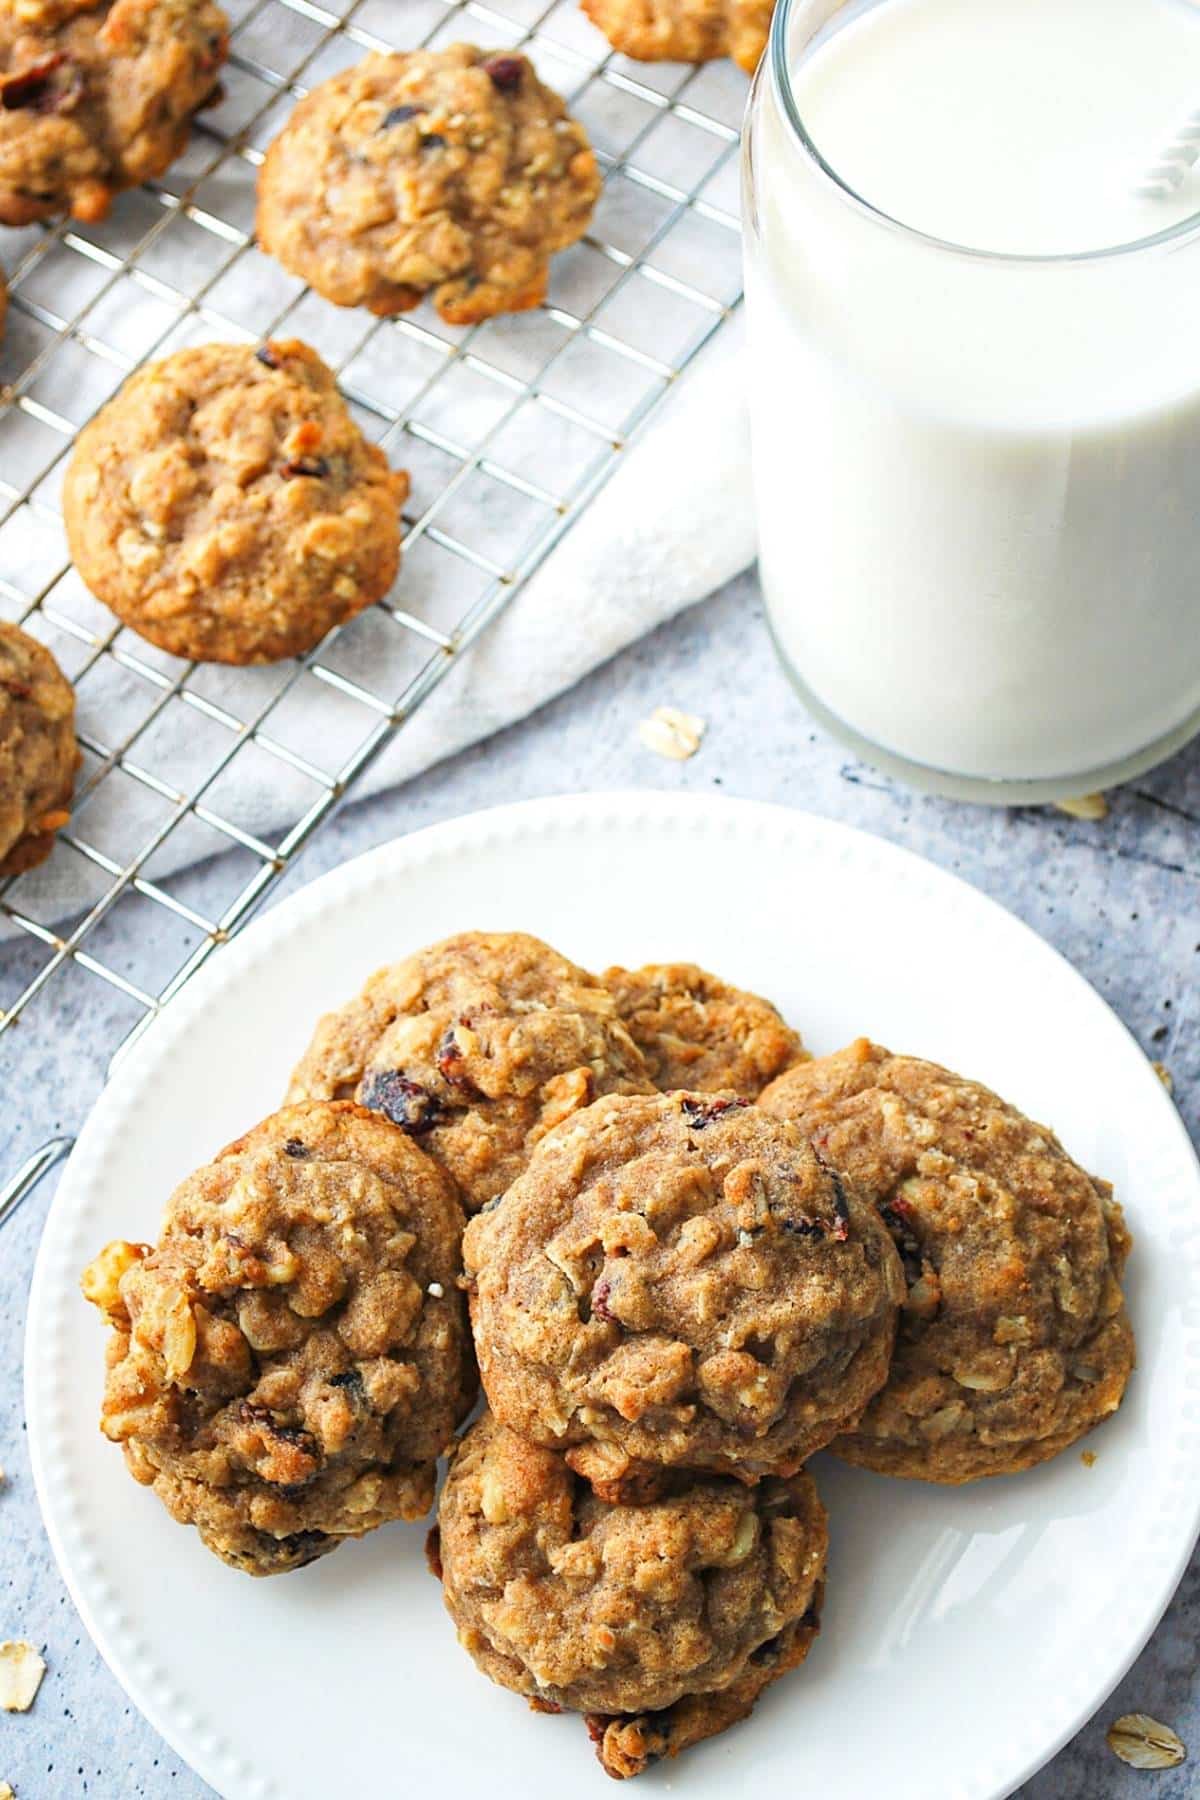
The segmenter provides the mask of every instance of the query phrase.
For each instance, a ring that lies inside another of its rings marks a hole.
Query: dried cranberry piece
[[[463,1073],[466,1059],[455,1035],[457,1025],[470,1030],[470,1020],[464,1017],[447,1027],[439,1043],[436,1054],[437,1067],[444,1078],[456,1085],[468,1087],[474,1086]]]
[[[265,1435],[298,1448],[315,1462],[321,1462],[320,1452],[313,1435],[304,1428],[277,1423],[270,1408],[260,1403],[244,1400],[239,1404],[238,1413],[243,1423],[254,1426]],[[293,1486],[304,1484],[289,1484]]]
[[[284,1151],[287,1156],[294,1159],[306,1157],[308,1153],[307,1147],[299,1138],[291,1137],[285,1142]]]
[[[293,459],[284,464],[280,474],[286,479],[301,477],[320,479],[327,477],[330,472],[330,465],[324,457],[301,456]]]
[[[614,1322],[614,1316],[607,1305],[611,1295],[611,1282],[607,1277],[603,1277],[594,1285],[590,1298],[591,1315],[605,1322]]]
[[[65,52],[60,51],[5,78],[0,83],[0,104],[6,111],[29,108],[40,111],[51,108],[55,102],[50,91],[50,78],[67,60]]]
[[[830,1234],[836,1241],[844,1241],[849,1237],[850,1215],[848,1202],[842,1178],[834,1168],[828,1166],[827,1170],[834,1190],[835,1223]]]
[[[779,1221],[785,1233],[802,1237],[824,1236],[826,1228],[821,1220],[805,1215],[783,1216]]]
[[[436,1525],[430,1529],[427,1535],[424,1548],[427,1565],[436,1579],[442,1580],[444,1574],[441,1553],[440,1528]]]
[[[31,684],[14,679],[0,679],[0,689],[7,693],[14,699],[23,700],[31,697],[33,690]]]
[[[419,1136],[430,1130],[438,1121],[442,1110],[440,1102],[428,1089],[406,1077],[400,1071],[377,1070],[369,1072],[361,1085],[361,1102],[370,1109],[377,1110],[412,1136]]]
[[[444,147],[447,141],[445,137],[439,133],[422,134],[421,141],[422,150],[434,149]]]
[[[387,112],[378,129],[382,131],[389,130],[417,116],[423,109],[417,105],[403,104],[392,108]]]
[[[270,344],[263,344],[255,352],[256,359],[270,369],[277,369],[281,366],[280,361],[273,348]]]
[[[484,63],[483,67],[497,90],[503,92],[511,92],[519,87],[523,76],[524,64],[521,58],[513,56],[496,56]]]
[[[708,1101],[685,1095],[680,1100],[681,1109],[691,1129],[701,1130],[730,1111],[743,1109],[752,1103],[744,1098],[720,1098]]]

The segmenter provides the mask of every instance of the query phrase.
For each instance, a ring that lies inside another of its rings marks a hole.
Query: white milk
[[[759,73],[747,135],[747,264],[755,466],[763,581],[780,650],[804,691],[833,724],[897,759],[972,782],[1046,782],[1069,793],[1073,780],[1145,766],[1195,727],[1200,707],[1200,229],[1200,167],[1165,201],[1135,197],[1137,175],[1179,117],[1200,104],[1200,7],[1191,0],[928,0],[791,0],[790,62],[796,112],[833,180],[789,124],[767,67]]]

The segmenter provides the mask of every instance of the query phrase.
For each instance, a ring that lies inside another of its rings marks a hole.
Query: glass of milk
[[[778,652],[810,711],[867,759],[941,793],[1002,802],[1067,798],[1123,780],[1163,759],[1200,729],[1200,163],[1168,194],[1135,191],[1164,139],[1200,102],[1200,0],[779,0],[770,47],[756,77],[744,141],[750,389],[762,580]]]

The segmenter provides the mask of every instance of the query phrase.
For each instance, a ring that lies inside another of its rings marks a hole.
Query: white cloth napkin
[[[755,547],[738,317],[721,329],[627,451],[627,458],[535,575],[353,788],[361,797],[400,782],[529,713],[657,625],[716,589],[753,561]],[[308,778],[256,746],[244,745],[204,797],[212,810],[268,843],[306,812],[319,791]],[[119,771],[102,780],[76,814],[73,828],[122,866],[172,817],[169,803]],[[132,760],[188,793],[228,746],[228,733],[174,700],[127,751]],[[112,878],[63,844],[41,868],[18,881],[8,896],[13,905],[50,924],[95,903]],[[266,721],[265,729],[287,742],[290,718],[303,727],[295,741],[326,746],[325,766],[336,767],[339,728],[363,735],[364,709],[310,676]],[[120,689],[121,672],[106,660],[80,682],[80,726],[106,745],[119,742],[137,722],[121,709],[147,704],[145,683],[126,679],[131,695]],[[214,665],[200,672],[201,692],[243,720],[268,698],[279,670],[228,670]],[[158,880],[229,845],[228,838],[191,817],[172,829],[143,871]]]

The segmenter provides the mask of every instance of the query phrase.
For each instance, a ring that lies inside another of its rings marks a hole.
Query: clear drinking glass
[[[1055,800],[1111,785],[1159,762],[1200,729],[1200,219],[1193,217],[1141,240],[1080,254],[1029,257],[993,253],[927,236],[886,215],[841,179],[809,137],[789,74],[816,39],[862,9],[863,0],[779,0],[770,45],[753,84],[743,150],[750,395],[762,581],[777,652],[808,709],[862,756],[920,786],[978,801]]]

